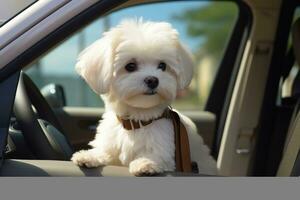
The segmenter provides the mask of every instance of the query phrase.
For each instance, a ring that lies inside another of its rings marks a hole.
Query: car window
[[[178,1],[166,2],[152,3],[135,6],[118,10],[94,21],[80,31],[75,34],[58,45],[28,67],[26,73],[30,76],[40,89],[51,83],[56,83],[63,86],[65,93],[67,106],[102,107],[104,106],[102,101],[75,72],[74,68],[78,54],[85,48],[101,37],[103,32],[118,24],[122,20],[126,18],[138,18],[142,17],[144,20],[161,21],[166,21],[172,24],[179,32],[181,41],[191,49],[195,57],[195,71],[193,79],[188,89],[178,94],[177,99],[172,106],[180,110],[202,110],[210,93],[211,86],[213,82],[225,49],[234,27],[238,14],[238,8],[236,4],[232,2],[179,1]]]

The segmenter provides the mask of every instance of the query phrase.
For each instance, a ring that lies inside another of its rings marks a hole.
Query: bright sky
[[[199,39],[191,38],[187,35],[186,30],[186,24],[180,21],[174,20],[172,17],[181,13],[188,9],[195,8],[206,5],[208,3],[206,2],[193,1],[187,2],[180,1],[182,2],[169,2],[153,4],[147,4],[117,11],[109,15],[109,18],[111,26],[116,26],[123,18],[141,17],[145,20],[166,21],[172,24],[174,28],[176,28],[180,34],[180,37],[183,42],[193,50],[195,50],[196,46],[200,43]],[[44,57],[41,62],[43,66],[41,70],[45,73],[51,74],[54,73],[58,75],[75,74],[74,68],[76,61],[77,56],[80,51],[78,44],[79,38],[79,34],[75,34],[74,36],[67,40]],[[100,38],[103,31],[103,19],[98,19],[87,27],[83,29],[83,33],[85,37],[84,47],[89,45],[96,40]]]

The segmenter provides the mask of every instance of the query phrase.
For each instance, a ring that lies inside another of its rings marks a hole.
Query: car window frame
[[[39,1],[37,0],[36,0],[31,3],[27,5],[27,6],[20,10],[12,16],[4,21],[3,23],[0,23],[0,28],[6,24],[17,16],[25,10],[27,9],[37,2]]]
[[[241,62],[243,53],[245,49],[247,40],[249,36],[251,31],[253,14],[250,8],[246,3],[241,1],[237,1],[238,11],[239,11],[236,23],[233,30],[227,46],[224,51],[223,59],[222,59],[216,75],[208,98],[204,110],[210,112],[214,113],[216,117],[216,127],[212,146],[211,153],[215,159],[217,159],[221,142],[228,111],[233,90],[239,69]]]

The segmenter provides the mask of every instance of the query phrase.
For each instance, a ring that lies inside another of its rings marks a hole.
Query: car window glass
[[[193,79],[189,87],[184,91],[178,94],[177,99],[172,106],[180,110],[202,110],[209,94],[214,78],[237,18],[238,14],[238,8],[235,3],[231,2],[179,1],[169,2],[152,3],[135,6],[118,10],[93,22],[63,42],[58,45],[28,67],[27,72],[39,88],[43,88],[46,84],[55,83],[62,85],[65,91],[67,106],[102,107],[104,106],[102,101],[75,72],[74,68],[78,54],[85,48],[101,37],[103,32],[116,25],[122,20],[126,18],[141,17],[145,20],[162,21],[166,21],[172,24],[179,32],[181,41],[191,49],[195,58],[195,71]]]

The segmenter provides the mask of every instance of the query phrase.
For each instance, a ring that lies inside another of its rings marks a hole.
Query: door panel
[[[84,149],[88,148],[88,142],[94,139],[96,129],[98,122],[101,118],[104,109],[98,108],[93,108],[73,107],[66,107],[62,108],[57,108],[53,110],[60,121],[65,133],[69,140],[75,150]]]
[[[99,120],[100,120],[104,110],[103,108],[94,108],[72,107],[65,107],[63,108],[57,108],[54,110],[56,114],[64,129],[65,133],[69,139],[75,150],[83,149],[84,148],[88,148],[88,142],[92,140],[96,132],[96,128]],[[191,118],[195,122],[198,129],[199,134],[203,137],[205,143],[210,147],[212,143],[214,130],[215,130],[215,116],[213,113],[201,111],[184,111],[183,114]]]
[[[205,111],[182,111],[181,113],[187,116],[196,124],[198,132],[202,137],[204,141],[204,143],[210,147],[211,148],[212,146],[214,134],[216,126],[216,117],[213,113]]]

